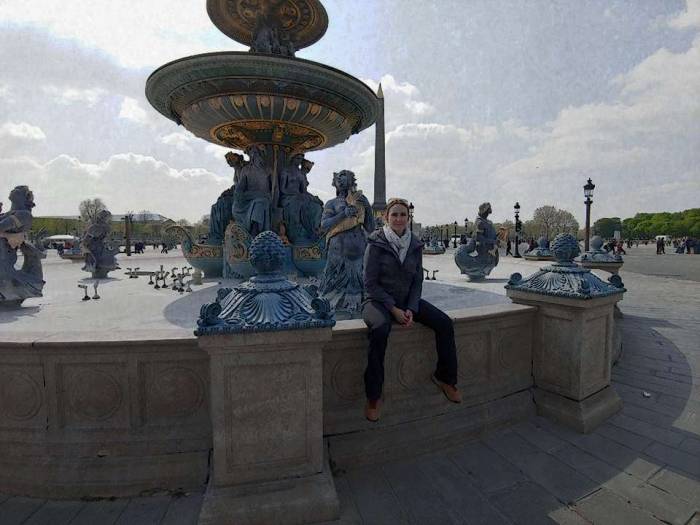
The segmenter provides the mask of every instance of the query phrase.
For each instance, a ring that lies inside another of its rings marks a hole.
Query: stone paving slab
[[[69,525],[89,525],[98,523],[106,525],[110,525],[114,524],[129,503],[129,499],[121,499],[113,501],[98,501],[88,502],[74,518]]]
[[[72,520],[84,506],[84,503],[79,501],[49,501],[39,508],[30,518],[23,522],[24,525],[68,525]]]
[[[624,499],[603,488],[578,503],[577,507],[580,513],[594,524],[636,525],[660,525],[662,522],[652,517],[643,511],[627,504]]]

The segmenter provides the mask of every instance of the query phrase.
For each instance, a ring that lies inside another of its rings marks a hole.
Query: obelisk
[[[386,208],[386,184],[385,161],[385,143],[384,120],[384,99],[381,85],[380,83],[377,91],[378,103],[378,113],[375,125],[375,131],[376,135],[375,142],[375,161],[374,184],[374,201],[372,206],[375,216],[381,216]]]

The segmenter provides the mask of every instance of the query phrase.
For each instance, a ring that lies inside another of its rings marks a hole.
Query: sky
[[[570,210],[582,224],[585,212],[582,187],[590,176],[596,186],[591,217],[629,217],[638,212],[678,211],[700,205],[700,0],[453,0],[322,0],[330,19],[325,37],[296,55],[344,70],[376,89],[380,81],[385,95],[387,196],[403,196],[415,204],[415,221],[430,224],[473,220],[480,202],[492,202],[494,221],[511,218],[515,201],[521,204],[521,217],[528,219],[537,207],[548,204]],[[17,184],[28,184],[35,194],[35,215],[77,215],[79,201],[99,196],[113,213],[148,210],[176,219],[200,220],[223,190],[232,184],[233,173],[224,160],[225,149],[202,141],[156,112],[144,98],[145,81],[152,71],[168,61],[198,53],[247,49],[220,33],[207,17],[204,0],[33,0],[0,0],[0,199],[9,210],[8,193]],[[344,168],[356,172],[359,188],[373,200],[374,134],[373,126],[336,147],[306,155],[316,164],[309,174],[310,190],[325,201],[333,197],[332,173]]]

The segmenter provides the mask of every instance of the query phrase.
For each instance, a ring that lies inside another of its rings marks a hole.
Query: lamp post
[[[468,233],[468,222],[469,222],[467,217],[465,217],[464,221],[465,235],[465,239],[469,236]]]
[[[516,202],[514,206],[515,222],[515,234],[516,232],[515,241],[515,252],[513,256],[515,258],[521,258],[519,251],[519,236],[521,225],[519,218],[520,207],[519,202]]]
[[[584,247],[584,251],[589,251],[590,227],[590,209],[592,202],[593,191],[595,187],[595,183],[594,185],[589,177],[587,183],[583,186],[584,191],[586,210],[585,232]]]
[[[455,220],[453,224],[454,228],[453,243],[453,248],[455,248],[456,250],[457,244],[457,228],[458,224]]]
[[[408,208],[409,212],[410,226],[410,230],[412,234],[413,232],[413,221],[414,205],[410,201]]]

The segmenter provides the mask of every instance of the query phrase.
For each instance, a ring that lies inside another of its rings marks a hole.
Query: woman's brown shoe
[[[445,396],[448,400],[454,403],[462,403],[462,395],[456,386],[450,385],[440,381],[433,374],[431,377],[433,382],[439,387]]]
[[[380,400],[367,400],[365,408],[365,416],[368,421],[373,422],[378,422],[380,415]]]

